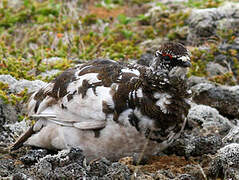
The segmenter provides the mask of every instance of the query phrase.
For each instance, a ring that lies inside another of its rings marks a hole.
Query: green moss
[[[224,1],[222,0],[189,0],[183,4],[187,5],[185,6],[196,8],[212,8],[220,6]]]
[[[83,19],[82,17],[82,23],[85,25],[91,25],[96,23],[97,22],[97,18],[95,14],[88,14],[90,15],[86,15]]]

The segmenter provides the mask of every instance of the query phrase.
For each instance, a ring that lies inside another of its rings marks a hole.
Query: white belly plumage
[[[100,157],[106,157],[112,160],[116,160],[122,157],[130,155],[134,153],[140,153],[144,151],[144,155],[151,155],[159,151],[160,147],[159,143],[148,140],[133,127],[128,127],[122,126],[116,123],[112,120],[108,120],[104,129],[100,130],[98,137],[96,134],[97,132],[90,130],[81,130],[77,128],[73,127],[69,127],[63,126],[50,122],[38,132],[34,135],[29,138],[24,144],[33,146],[42,147],[50,149],[64,149],[77,146],[81,148],[84,152],[88,160]],[[143,148],[146,146],[146,149]]]

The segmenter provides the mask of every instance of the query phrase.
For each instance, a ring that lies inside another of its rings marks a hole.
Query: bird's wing
[[[80,130],[95,130],[104,128],[106,124],[107,113],[114,113],[115,103],[113,97],[116,87],[120,83],[127,83],[130,78],[139,76],[139,71],[125,67],[121,64],[110,60],[95,60],[66,71],[61,74],[54,80],[31,96],[28,105],[29,116],[35,118],[37,121],[26,133],[21,136],[17,142],[13,145],[12,149],[18,148],[33,134],[40,131],[48,123],[54,123],[63,126],[74,127]]]

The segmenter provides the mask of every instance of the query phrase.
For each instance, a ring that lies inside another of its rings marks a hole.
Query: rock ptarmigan
[[[179,136],[185,125],[187,115],[189,107],[188,100],[189,94],[185,76],[187,71],[187,67],[191,66],[189,53],[185,47],[178,43],[164,43],[156,52],[150,67],[147,67],[135,64],[126,64],[110,60],[100,59],[94,60],[77,66],[71,69],[66,70],[46,86],[31,95],[28,104],[29,116],[33,117],[37,119],[36,123],[26,132],[19,138],[11,148],[13,150],[17,149],[23,145],[27,145],[50,149],[63,149],[77,146],[81,148],[86,156],[89,160],[103,156],[112,160],[144,151],[144,155],[151,155],[167,147]]]

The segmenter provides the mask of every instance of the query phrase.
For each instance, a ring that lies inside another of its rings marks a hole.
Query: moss
[[[183,4],[187,5],[185,6],[196,8],[212,8],[220,6],[224,1],[222,0],[189,0]]]
[[[233,78],[233,73],[231,72],[227,72],[229,73],[224,73],[226,74],[216,76],[209,78],[209,80],[220,84],[235,85],[236,85],[236,83],[234,79]]]
[[[86,15],[83,19],[82,17],[82,23],[85,25],[91,25],[96,23],[97,22],[97,18],[95,14],[88,14],[90,15]]]

